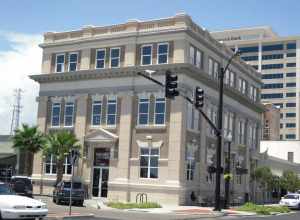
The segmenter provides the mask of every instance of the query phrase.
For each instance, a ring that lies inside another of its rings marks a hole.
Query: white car
[[[13,195],[10,190],[5,184],[1,183],[0,184],[0,219],[33,219],[37,218],[41,219],[47,216],[48,212],[48,210],[46,204],[37,200],[23,196]]]
[[[290,208],[300,209],[300,194],[294,193],[290,193],[281,198],[280,202],[278,203],[281,205],[288,206]]]

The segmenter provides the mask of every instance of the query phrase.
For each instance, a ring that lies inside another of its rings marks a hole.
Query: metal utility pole
[[[22,97],[21,93],[24,92],[19,88],[20,89],[15,89],[14,92],[15,102],[13,106],[13,111],[11,125],[10,131],[10,135],[13,135],[15,131],[15,130],[19,128],[20,120],[20,115],[22,106],[21,105],[21,101]]]

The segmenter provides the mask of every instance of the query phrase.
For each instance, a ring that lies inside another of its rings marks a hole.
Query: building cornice
[[[56,73],[35,75],[31,75],[30,78],[37,82],[41,84],[46,83],[57,82],[78,81],[82,80],[103,79],[111,78],[128,77],[138,77],[137,73],[149,68],[150,67],[123,67],[125,68],[113,69],[106,69],[84,70],[73,72]],[[206,73],[190,64],[170,64],[166,65],[152,65],[151,68],[156,71],[156,75],[164,75],[166,70],[170,70],[174,73],[179,74],[185,74],[195,79],[216,90],[218,89],[216,81],[210,78]],[[224,87],[225,94],[244,105],[251,109],[255,110],[257,112],[263,112],[264,108],[262,104],[258,103],[254,103],[250,101],[247,97],[241,94],[236,90],[228,87]],[[184,85],[184,82],[179,83]]]

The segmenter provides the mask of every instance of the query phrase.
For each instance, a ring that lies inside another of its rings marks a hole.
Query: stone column
[[[78,96],[76,100],[76,115],[74,129],[75,134],[80,143],[82,147],[80,151],[81,155],[83,155],[84,143],[84,138],[86,133],[86,129],[87,109],[87,101],[88,97],[87,93],[82,95]],[[90,169],[86,167],[87,165],[88,164],[84,163],[84,159],[81,157],[78,162],[78,166],[74,173],[75,175],[82,176],[85,181],[90,179]]]
[[[168,179],[167,183],[172,186],[178,187],[178,202],[180,205],[183,201],[184,197],[183,193],[181,196],[180,190],[182,190],[182,184],[186,181],[184,180],[185,174],[185,168],[184,164],[185,160],[185,145],[186,131],[185,127],[186,123],[186,108],[187,102],[181,97],[177,97],[171,101],[170,115],[169,136],[169,145],[168,150],[169,148],[168,156],[169,154],[168,163]]]

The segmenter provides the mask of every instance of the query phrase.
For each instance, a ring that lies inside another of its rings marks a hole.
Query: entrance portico
[[[108,190],[109,170],[110,165],[110,161],[116,157],[118,149],[117,142],[118,144],[118,136],[102,128],[96,128],[98,129],[93,131],[85,137],[85,144],[88,152],[88,160],[90,160],[91,168],[91,174],[90,178],[91,180],[89,188],[89,193],[90,197],[107,197]]]

